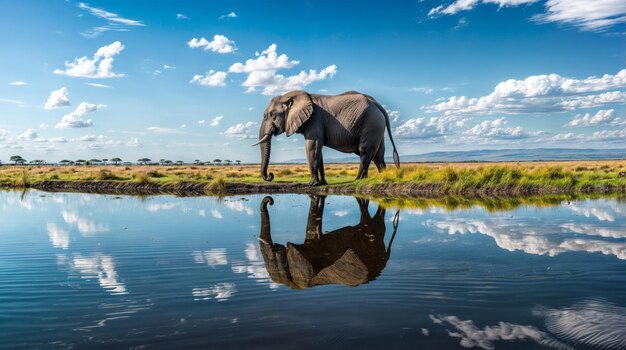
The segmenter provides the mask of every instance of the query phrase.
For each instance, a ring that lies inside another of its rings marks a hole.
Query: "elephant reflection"
[[[270,221],[267,204],[273,205],[273,199],[267,195],[260,204],[261,218],[260,247],[266,268],[272,280],[295,289],[302,289],[325,284],[343,284],[349,286],[356,286],[375,279],[385,267],[391,252],[391,247],[397,228],[399,213],[396,213],[393,222],[394,230],[387,249],[384,240],[386,230],[385,221],[385,209],[379,206],[375,214],[371,216],[368,210],[369,200],[356,199],[360,210],[360,223],[355,226],[348,226],[326,233],[322,233],[322,219],[326,196],[311,196],[305,240],[302,244],[287,243],[286,247],[272,242]]]

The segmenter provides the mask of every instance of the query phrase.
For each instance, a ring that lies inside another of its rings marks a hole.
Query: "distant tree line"
[[[206,161],[196,160],[192,163],[187,163],[181,160],[174,161],[166,159],[161,159],[157,162],[153,161],[149,158],[140,158],[135,163],[127,161],[123,161],[120,157],[114,157],[110,159],[83,159],[71,160],[65,159],[61,160],[56,163],[50,163],[43,160],[32,160],[28,161],[19,155],[10,156],[10,163],[4,164],[0,160],[0,165],[23,165],[27,164],[40,166],[41,165],[121,165],[202,165],[231,165],[233,164],[238,165],[242,164],[240,160],[227,160],[215,159],[212,161]]]

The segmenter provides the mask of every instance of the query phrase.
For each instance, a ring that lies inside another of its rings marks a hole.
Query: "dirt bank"
[[[30,188],[51,192],[74,192],[125,195],[146,195],[169,194],[182,196],[224,195],[289,193],[300,194],[337,194],[408,198],[437,197],[451,195],[471,197],[500,196],[512,196],[558,194],[591,193],[604,194],[626,192],[626,186],[612,186],[602,185],[585,187],[577,191],[561,188],[544,186],[524,187],[473,188],[467,187],[452,192],[439,184],[422,184],[418,185],[403,183],[372,184],[364,186],[358,186],[352,183],[328,186],[312,187],[305,184],[283,183],[261,183],[255,184],[233,183],[226,183],[222,186],[216,186],[205,183],[189,182],[181,182],[169,184],[143,183],[124,181],[60,181],[43,181],[31,184]]]

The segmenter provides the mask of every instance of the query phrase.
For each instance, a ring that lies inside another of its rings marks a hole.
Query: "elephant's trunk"
[[[273,127],[268,133],[263,133],[263,128],[260,128],[259,139],[261,140],[265,139],[265,141],[260,143],[261,153],[261,172],[262,178],[266,181],[272,181],[274,177],[274,173],[267,173],[269,162],[271,150],[271,138]]]

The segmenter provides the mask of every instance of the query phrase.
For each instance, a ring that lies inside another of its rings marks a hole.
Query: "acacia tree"
[[[118,165],[121,161],[122,163],[122,159],[118,157],[113,157],[115,158],[111,158],[111,161],[114,162],[115,165]]]
[[[226,165],[230,165],[232,162],[233,161],[226,159],[228,160],[224,160],[224,163],[226,163]]]
[[[236,164],[239,165],[241,164],[241,161],[239,160],[235,160]]]
[[[63,165],[67,165],[72,162],[69,160],[63,159],[65,160],[61,160],[59,163],[59,164]]]
[[[143,165],[145,165],[149,162],[150,162],[152,161],[148,158],[140,158],[142,159],[138,159],[138,162]]]
[[[17,163],[22,163],[22,164],[27,161],[22,158],[22,157],[18,155],[15,155],[10,157],[10,161],[14,162],[15,165],[19,164]]]
[[[220,159],[214,159],[214,160],[213,162],[217,165],[221,164],[222,160]]]

